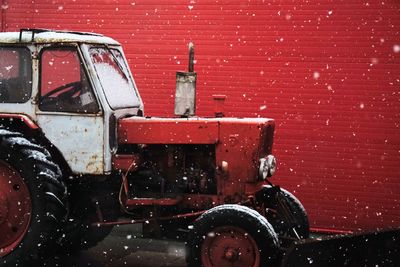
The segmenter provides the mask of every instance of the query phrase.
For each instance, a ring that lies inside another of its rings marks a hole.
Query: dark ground
[[[175,267],[185,267],[184,247],[184,243],[180,242],[163,240],[157,240],[140,238],[140,228],[133,226],[122,226],[115,227],[111,234],[103,241],[96,246],[88,250],[79,252],[70,256],[60,255],[55,257],[48,262],[47,266],[53,267],[81,267],[85,266],[96,267],[120,267],[124,266],[137,267],[164,267],[168,266]]]

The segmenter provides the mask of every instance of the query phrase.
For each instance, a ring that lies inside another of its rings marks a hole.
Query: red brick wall
[[[295,193],[303,201],[314,227],[345,229],[366,229],[400,225],[400,31],[400,4],[396,1],[338,1],[332,0],[302,1],[174,0],[170,1],[152,0],[89,1],[3,0],[9,4],[3,9],[6,16],[6,30],[17,30],[21,27],[36,27],[100,32],[113,37],[124,45],[135,78],[144,100],[147,115],[171,115],[173,111],[174,79],[176,70],[185,70],[187,66],[187,42],[194,41],[196,48],[196,70],[198,74],[198,114],[211,116],[213,111],[212,94],[227,94],[226,111],[227,116],[273,117],[277,121],[275,153],[280,162],[278,174],[272,179]]]

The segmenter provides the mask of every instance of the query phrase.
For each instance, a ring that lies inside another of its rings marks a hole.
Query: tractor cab
[[[143,104],[127,64],[120,44],[112,39],[98,34],[75,32],[62,32],[34,29],[24,29],[19,32],[5,33],[0,33],[0,109],[0,113],[23,114],[32,119],[64,157],[66,162],[72,173],[79,174],[100,174],[109,173],[112,169],[111,156],[116,147],[115,139],[116,117],[143,114]]]

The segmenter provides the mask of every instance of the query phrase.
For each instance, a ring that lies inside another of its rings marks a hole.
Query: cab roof
[[[109,37],[104,36],[100,34],[84,32],[60,31],[56,30],[38,29],[21,29],[20,32],[6,32],[0,33],[0,43],[9,43],[7,44],[16,43],[85,43],[100,44],[119,45],[120,43],[113,39]]]

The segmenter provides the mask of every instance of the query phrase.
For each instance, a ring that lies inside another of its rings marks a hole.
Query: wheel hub
[[[0,161],[0,238],[0,258],[8,254],[19,245],[27,232],[30,223],[31,215],[31,202],[29,190],[20,174],[7,163],[1,160]]]
[[[233,262],[238,260],[239,258],[239,254],[240,256],[238,249],[232,248],[227,248],[225,252],[225,255],[224,256],[228,261]]]
[[[260,254],[258,246],[252,237],[245,231],[239,228],[230,226],[218,227],[212,232],[207,235],[201,247],[201,259],[204,267],[258,267],[260,263]]]

